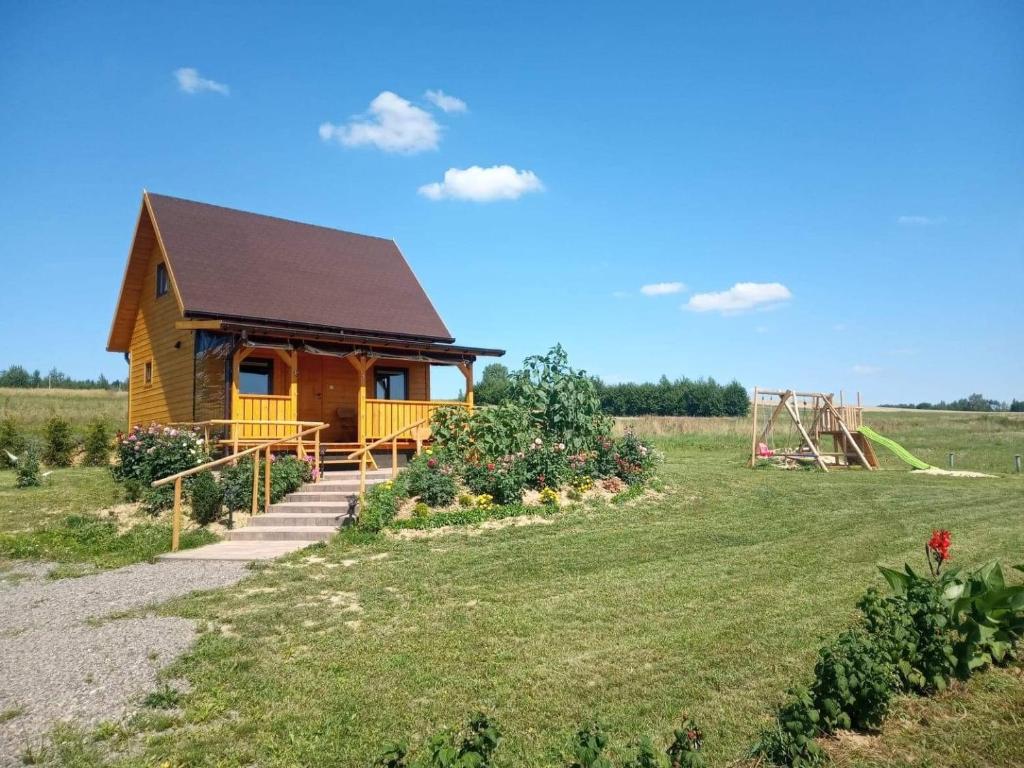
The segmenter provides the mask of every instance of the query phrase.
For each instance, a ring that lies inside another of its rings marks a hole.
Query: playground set
[[[827,473],[831,468],[862,467],[868,471],[879,468],[873,445],[885,447],[902,461],[916,469],[929,469],[930,465],[917,458],[896,442],[877,433],[863,424],[863,410],[858,392],[855,406],[844,404],[842,391],[837,405],[834,394],[828,393],[755,388],[752,404],[752,436],[750,466],[755,467],[759,461],[772,460],[784,466],[815,464]]]

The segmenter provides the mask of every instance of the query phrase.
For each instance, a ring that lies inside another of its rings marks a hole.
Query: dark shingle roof
[[[394,241],[149,193],[148,198],[186,315],[266,320],[331,329],[453,341],[449,332]]]

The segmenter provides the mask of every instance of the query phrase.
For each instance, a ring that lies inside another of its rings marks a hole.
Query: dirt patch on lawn
[[[998,476],[995,475],[972,471],[952,470],[947,470],[935,467],[931,467],[924,470],[912,470],[911,474],[916,475],[934,475],[954,477],[985,478],[993,478]]]
[[[531,525],[547,525],[553,523],[552,519],[539,515],[526,515],[485,521],[476,525],[468,526],[445,526],[428,529],[404,529],[395,531],[389,530],[386,535],[390,538],[400,540],[420,540],[437,538],[457,532],[463,532],[470,536],[480,535],[484,532]]]

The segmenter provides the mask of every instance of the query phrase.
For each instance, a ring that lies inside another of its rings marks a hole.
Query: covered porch
[[[290,436],[306,425],[326,424],[317,436],[321,451],[352,452],[386,438],[394,442],[396,432],[403,448],[414,447],[429,439],[429,418],[437,408],[453,406],[473,409],[473,366],[477,354],[501,354],[500,350],[490,350],[411,340],[389,340],[360,337],[347,339],[340,333],[334,338],[248,326],[236,328],[219,321],[196,331],[194,421],[219,427],[211,435],[232,453],[277,438]],[[452,366],[459,370],[465,381],[463,400],[432,399],[431,370],[436,366]]]

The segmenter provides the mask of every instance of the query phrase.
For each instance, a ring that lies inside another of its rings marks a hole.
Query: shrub
[[[752,751],[753,755],[760,757],[772,765],[806,768],[826,764],[826,755],[814,738],[820,733],[820,716],[808,691],[802,687],[789,690],[787,701],[779,708],[774,725],[762,733]]]
[[[421,501],[431,507],[449,506],[455,499],[457,494],[455,473],[453,467],[434,456],[425,454],[416,457],[410,462],[406,470],[406,486],[410,496],[418,496]]]
[[[887,665],[869,635],[859,630],[848,630],[840,635],[833,643],[820,651],[814,673],[815,679],[811,692],[815,705],[821,716],[821,727],[827,732],[843,729],[862,730],[876,728],[883,722],[890,701],[897,688],[898,682],[893,669]]]
[[[493,765],[492,757],[501,740],[501,731],[485,714],[476,714],[471,717],[466,727],[460,732],[442,731],[428,738],[412,761],[408,757],[408,747],[406,742],[400,742],[388,748],[373,764],[382,768],[489,768]]]
[[[253,459],[251,454],[242,458],[233,466],[229,466],[221,472],[221,487],[223,491],[223,503],[230,510],[248,511],[252,508]],[[270,503],[276,503],[290,493],[294,492],[311,479],[312,471],[311,464],[292,455],[280,456],[272,456],[270,469],[271,479]],[[260,459],[259,464],[259,481],[257,491],[257,511],[264,511],[265,496],[263,491],[266,466],[265,460]]]
[[[474,411],[468,425],[472,448],[465,457],[467,461],[479,460],[484,461],[519,453],[526,449],[530,441],[530,435],[535,431],[532,427],[530,413],[517,402],[508,402],[497,406],[478,409]]]
[[[458,496],[458,503],[460,507],[467,508],[474,506],[475,500],[473,496],[467,493],[463,493]]]
[[[686,718],[678,729],[674,730],[673,739],[666,752],[671,768],[703,768],[706,764],[702,753],[703,743],[703,732],[692,719]]]
[[[127,434],[119,433],[116,440],[116,463],[110,468],[114,478],[122,484],[128,498],[142,497],[144,509],[152,514],[171,507],[173,503],[173,486],[169,484],[155,489],[149,486],[154,481],[197,466],[208,460],[206,447],[197,432],[154,424],[146,428],[135,426]]]
[[[360,509],[358,525],[360,529],[373,533],[379,532],[392,520],[397,512],[401,498],[399,485],[388,481],[373,486],[366,492]]]
[[[545,442],[542,438],[538,437],[533,440],[525,454],[526,469],[530,485],[539,490],[549,487],[555,489],[559,488],[568,481],[571,472],[565,444]]]
[[[465,483],[476,495],[489,495],[494,502],[503,505],[520,503],[527,483],[527,470],[525,461],[521,456],[507,455],[495,461],[476,462],[467,466],[465,472]]]
[[[0,420],[0,468],[14,468],[17,462],[10,457],[16,457],[26,450],[27,444],[25,438],[19,431],[13,418],[7,416]]]
[[[189,488],[192,519],[201,526],[206,526],[220,520],[222,516],[223,494],[212,472],[204,470],[193,477]]]
[[[108,466],[111,452],[111,436],[106,423],[98,419],[93,421],[88,425],[84,441],[85,454],[83,463],[87,466],[101,467]]]
[[[608,738],[600,724],[592,723],[585,726],[575,734],[570,750],[570,761],[567,768],[613,768],[610,760],[604,756],[604,752],[608,745]]]
[[[55,416],[48,419],[44,427],[44,448],[42,459],[45,464],[52,467],[69,467],[72,462],[72,455],[76,446],[70,423],[61,417]]]
[[[422,501],[415,504],[412,511],[412,517],[418,520],[422,520],[430,516],[430,507]]]
[[[16,486],[20,488],[36,487],[40,486],[42,481],[37,451],[34,446],[29,446],[26,451],[22,454],[17,463]]]
[[[659,456],[655,451],[640,440],[630,429],[615,445],[615,459],[616,467],[615,474],[628,485],[640,485],[650,480],[654,475]]]

